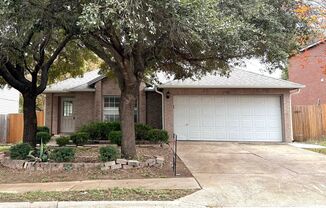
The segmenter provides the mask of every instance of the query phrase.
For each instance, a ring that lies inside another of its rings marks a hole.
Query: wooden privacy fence
[[[22,141],[23,135],[24,124],[23,123],[23,114],[9,114],[7,115],[0,115],[0,143],[18,143]],[[40,126],[44,126],[44,113],[43,111],[41,112],[37,112],[37,125]]]
[[[318,139],[325,135],[326,135],[326,105],[324,104],[322,105],[314,105],[300,106],[302,105],[296,106],[292,106],[292,110],[293,132],[293,136],[295,141],[305,141],[311,139]]]

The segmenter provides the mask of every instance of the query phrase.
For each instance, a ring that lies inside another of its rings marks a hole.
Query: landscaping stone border
[[[95,163],[80,163],[68,162],[64,163],[46,162],[32,162],[24,160],[12,160],[8,157],[3,156],[5,155],[0,154],[0,163],[4,166],[13,169],[33,171],[44,171],[51,172],[62,171],[83,170],[87,170],[95,168],[99,168],[104,171],[108,170],[125,169],[139,168],[152,167],[162,167],[164,163],[164,158],[159,156],[152,158],[148,159],[144,162],[142,162],[135,160],[118,159],[114,161]]]

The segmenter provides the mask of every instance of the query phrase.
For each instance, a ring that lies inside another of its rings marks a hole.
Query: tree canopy
[[[139,85],[147,72],[164,71],[173,75],[177,78],[183,78],[202,75],[213,71],[222,74],[228,74],[232,66],[241,63],[244,58],[258,57],[265,63],[269,64],[271,70],[277,67],[282,67],[286,65],[287,57],[299,46],[297,40],[301,33],[307,32],[306,23],[303,19],[299,19],[295,12],[301,2],[290,0],[164,0],[158,1],[154,0],[85,0],[82,5],[81,14],[78,18],[78,25],[81,29],[81,40],[87,47],[103,59],[108,68],[113,71],[119,82],[121,93],[120,116],[123,135],[122,144],[122,155],[134,157],[135,153],[134,135],[132,115],[137,96]]]
[[[44,91],[48,83],[49,77],[52,78],[63,76],[70,73],[76,74],[81,72],[89,51],[84,50],[81,46],[77,51],[78,41],[75,36],[78,34],[76,11],[78,7],[77,1],[59,0],[5,0],[0,2],[0,75],[1,79],[0,84],[6,83],[20,91],[24,99],[24,141],[35,144],[36,124],[36,120],[35,107],[36,97]],[[50,72],[50,68],[55,69]]]
[[[294,12],[298,5],[297,1],[287,0],[212,0],[208,1],[192,0],[173,1],[169,0],[158,1],[152,0],[141,1],[102,0],[98,1],[86,1],[83,7],[83,12],[79,20],[79,24],[85,31],[89,32],[92,39],[86,42],[95,49],[96,45],[104,47],[110,45],[109,49],[104,51],[111,58],[111,67],[118,63],[119,53],[125,54],[134,53],[141,51],[145,68],[174,72],[179,78],[213,70],[228,71],[230,64],[236,64],[238,59],[256,57],[261,57],[262,61],[270,64],[271,68],[283,66],[288,56],[298,45],[297,39],[301,33],[305,32],[306,25],[298,19]]]

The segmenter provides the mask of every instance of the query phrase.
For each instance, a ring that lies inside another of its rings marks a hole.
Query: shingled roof
[[[193,79],[189,78],[184,80],[175,80],[167,82],[163,84],[159,85],[159,88],[272,88],[293,89],[297,89],[302,88],[305,86],[300,84],[281,79],[279,79],[247,71],[239,69],[235,69],[231,72],[229,77],[212,74],[209,74],[198,79]]]

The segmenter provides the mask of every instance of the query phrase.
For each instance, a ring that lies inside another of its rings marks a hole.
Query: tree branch
[[[64,48],[69,41],[70,41],[73,36],[73,34],[68,34],[58,46],[47,62],[41,67],[41,76],[40,85],[36,88],[37,94],[41,94],[45,89],[48,81],[48,72],[50,67],[56,59],[60,53]]]
[[[8,84],[16,89],[22,93],[26,91],[27,89],[27,87],[14,77],[8,70],[5,66],[7,64],[5,64],[1,67],[0,68],[0,76],[4,77],[3,78]]]

